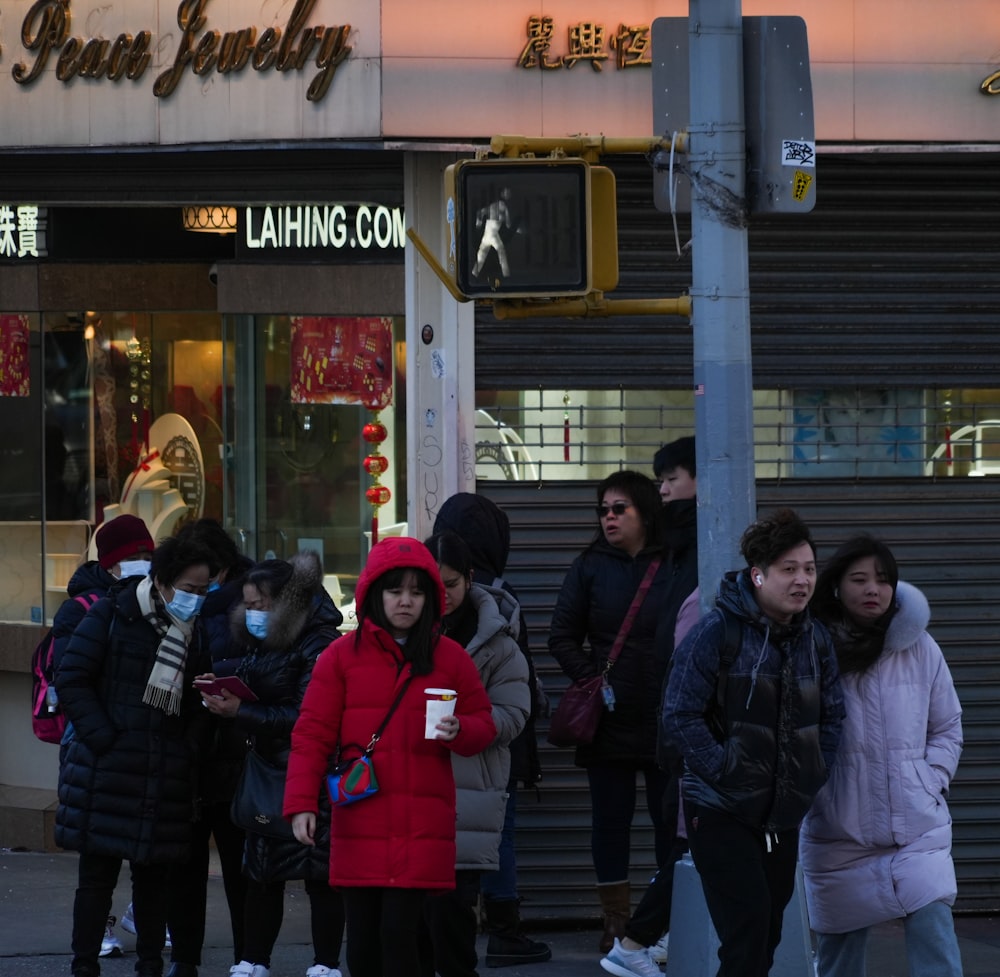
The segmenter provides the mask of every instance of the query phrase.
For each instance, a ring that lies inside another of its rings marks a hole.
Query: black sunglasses
[[[620,501],[616,501],[610,505],[606,504],[601,504],[596,507],[596,512],[600,519],[606,518],[610,512],[617,516],[623,515],[628,509],[632,507],[631,503]]]

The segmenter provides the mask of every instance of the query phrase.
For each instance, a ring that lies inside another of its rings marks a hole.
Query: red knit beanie
[[[143,550],[151,554],[155,547],[151,536],[144,522],[136,516],[123,514],[103,524],[97,534],[97,550],[99,563],[106,570],[123,560],[133,556]]]

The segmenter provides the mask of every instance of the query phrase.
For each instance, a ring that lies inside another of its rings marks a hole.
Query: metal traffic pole
[[[687,160],[692,194],[692,311],[698,499],[698,538],[700,597],[703,611],[713,606],[719,580],[725,572],[741,565],[738,545],[741,533],[756,517],[752,409],[752,379],[750,335],[742,19],[740,0],[689,0],[690,121]]]

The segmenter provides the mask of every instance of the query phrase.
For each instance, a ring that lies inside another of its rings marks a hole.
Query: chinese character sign
[[[555,54],[552,49],[556,36],[556,26],[551,16],[530,16],[527,23],[527,40],[517,60],[519,68],[550,70],[562,68],[570,69],[580,62],[588,62],[593,70],[600,72],[605,62],[613,63],[618,69],[651,66],[650,29],[649,24],[631,25],[620,23],[615,31],[608,32],[604,24],[593,22],[581,22],[568,25],[566,29],[565,54]],[[614,52],[613,62],[608,49]]]
[[[32,205],[12,205],[0,203],[0,259],[35,259],[47,256],[47,209]]]
[[[28,397],[30,392],[29,341],[30,330],[27,316],[3,313],[0,317],[0,396],[13,397]]]
[[[392,319],[385,317],[301,317],[291,319],[291,399],[293,403],[324,404],[360,404],[373,411],[389,406],[392,399]]]

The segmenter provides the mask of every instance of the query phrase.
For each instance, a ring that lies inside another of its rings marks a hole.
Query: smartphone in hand
[[[205,694],[219,696],[223,688],[244,701],[252,702],[257,701],[258,697],[238,676],[223,676],[210,679],[194,679],[195,688]]]

